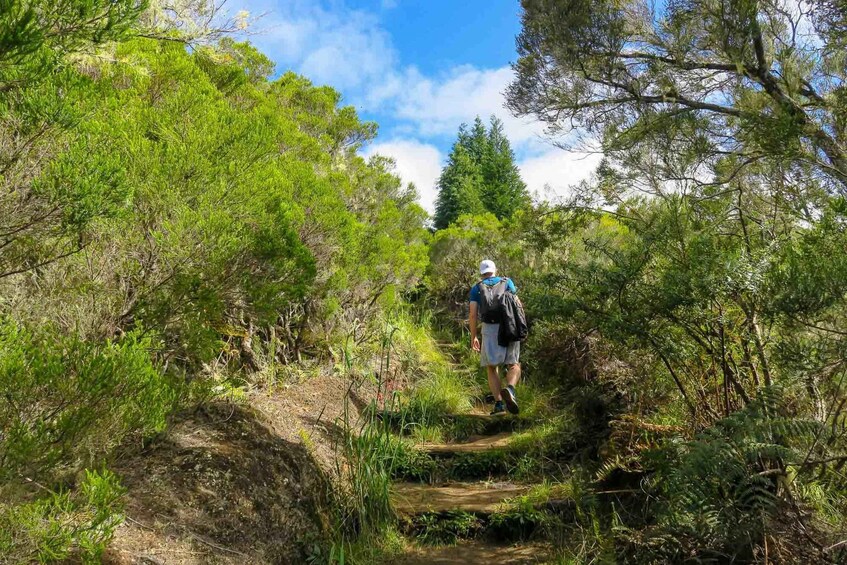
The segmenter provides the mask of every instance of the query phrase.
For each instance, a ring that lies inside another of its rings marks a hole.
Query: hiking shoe
[[[501,390],[501,394],[503,398],[505,404],[507,408],[510,413],[515,415],[519,413],[519,408],[514,390],[514,389],[511,385]]]
[[[494,408],[490,415],[501,415],[506,413],[506,410],[502,401],[497,401],[494,406]]]

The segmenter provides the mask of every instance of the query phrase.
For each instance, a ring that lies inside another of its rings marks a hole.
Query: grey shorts
[[[499,324],[492,324],[482,323],[481,334],[482,333],[480,363],[483,367],[487,366],[510,365],[518,363],[520,354],[520,342],[513,342],[506,347],[498,345],[498,338]]]

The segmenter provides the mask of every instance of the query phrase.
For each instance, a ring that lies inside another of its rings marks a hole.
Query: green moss
[[[404,442],[402,448],[396,451],[393,463],[392,472],[392,478],[396,480],[401,480],[427,482],[432,480],[437,474],[438,463],[428,454],[415,448]]]
[[[417,542],[426,545],[451,545],[462,539],[470,539],[476,537],[484,530],[485,522],[479,517],[471,513],[460,511],[440,513],[427,513],[416,516],[407,522],[406,526],[408,535],[412,536]]]
[[[486,530],[486,535],[499,541],[525,541],[531,538],[535,532],[541,528],[552,519],[547,513],[528,507],[491,515]]]

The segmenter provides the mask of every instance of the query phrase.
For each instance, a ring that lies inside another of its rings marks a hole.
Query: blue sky
[[[439,0],[426,1],[418,0],[396,0],[393,4],[376,1],[351,3],[350,7],[380,13],[384,28],[389,33],[398,52],[401,64],[416,64],[423,73],[436,74],[445,68],[465,64],[470,64],[482,67],[497,67],[507,64],[515,58],[514,39],[520,30],[518,1],[498,0],[488,3]]]
[[[505,110],[503,92],[513,76],[510,64],[516,59],[515,38],[520,29],[518,0],[231,0],[227,5],[230,10],[244,9],[261,18],[252,25],[251,41],[276,62],[278,73],[292,68],[318,84],[330,84],[342,93],[345,103],[354,105],[362,117],[378,122],[381,130],[376,141],[362,150],[366,156],[377,153],[395,158],[397,175],[416,185],[423,205],[432,211],[436,180],[460,124],[494,114],[503,120],[524,178],[531,191],[555,196],[588,175],[600,159],[596,156],[564,151],[554,147],[544,137],[543,126],[530,120],[514,118]]]

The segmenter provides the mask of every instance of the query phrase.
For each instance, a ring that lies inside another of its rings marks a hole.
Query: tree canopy
[[[533,115],[546,122],[554,133],[576,127],[601,141],[605,155],[618,155],[647,140],[654,144],[652,167],[660,170],[663,176],[677,180],[729,182],[747,169],[771,167],[790,182],[824,186],[831,192],[847,193],[847,150],[845,144],[844,58],[836,40],[844,20],[843,11],[826,2],[796,3],[781,1],[705,0],[653,3],[641,1],[523,0],[523,28],[518,40],[517,77],[508,90],[508,106],[519,115]]]

